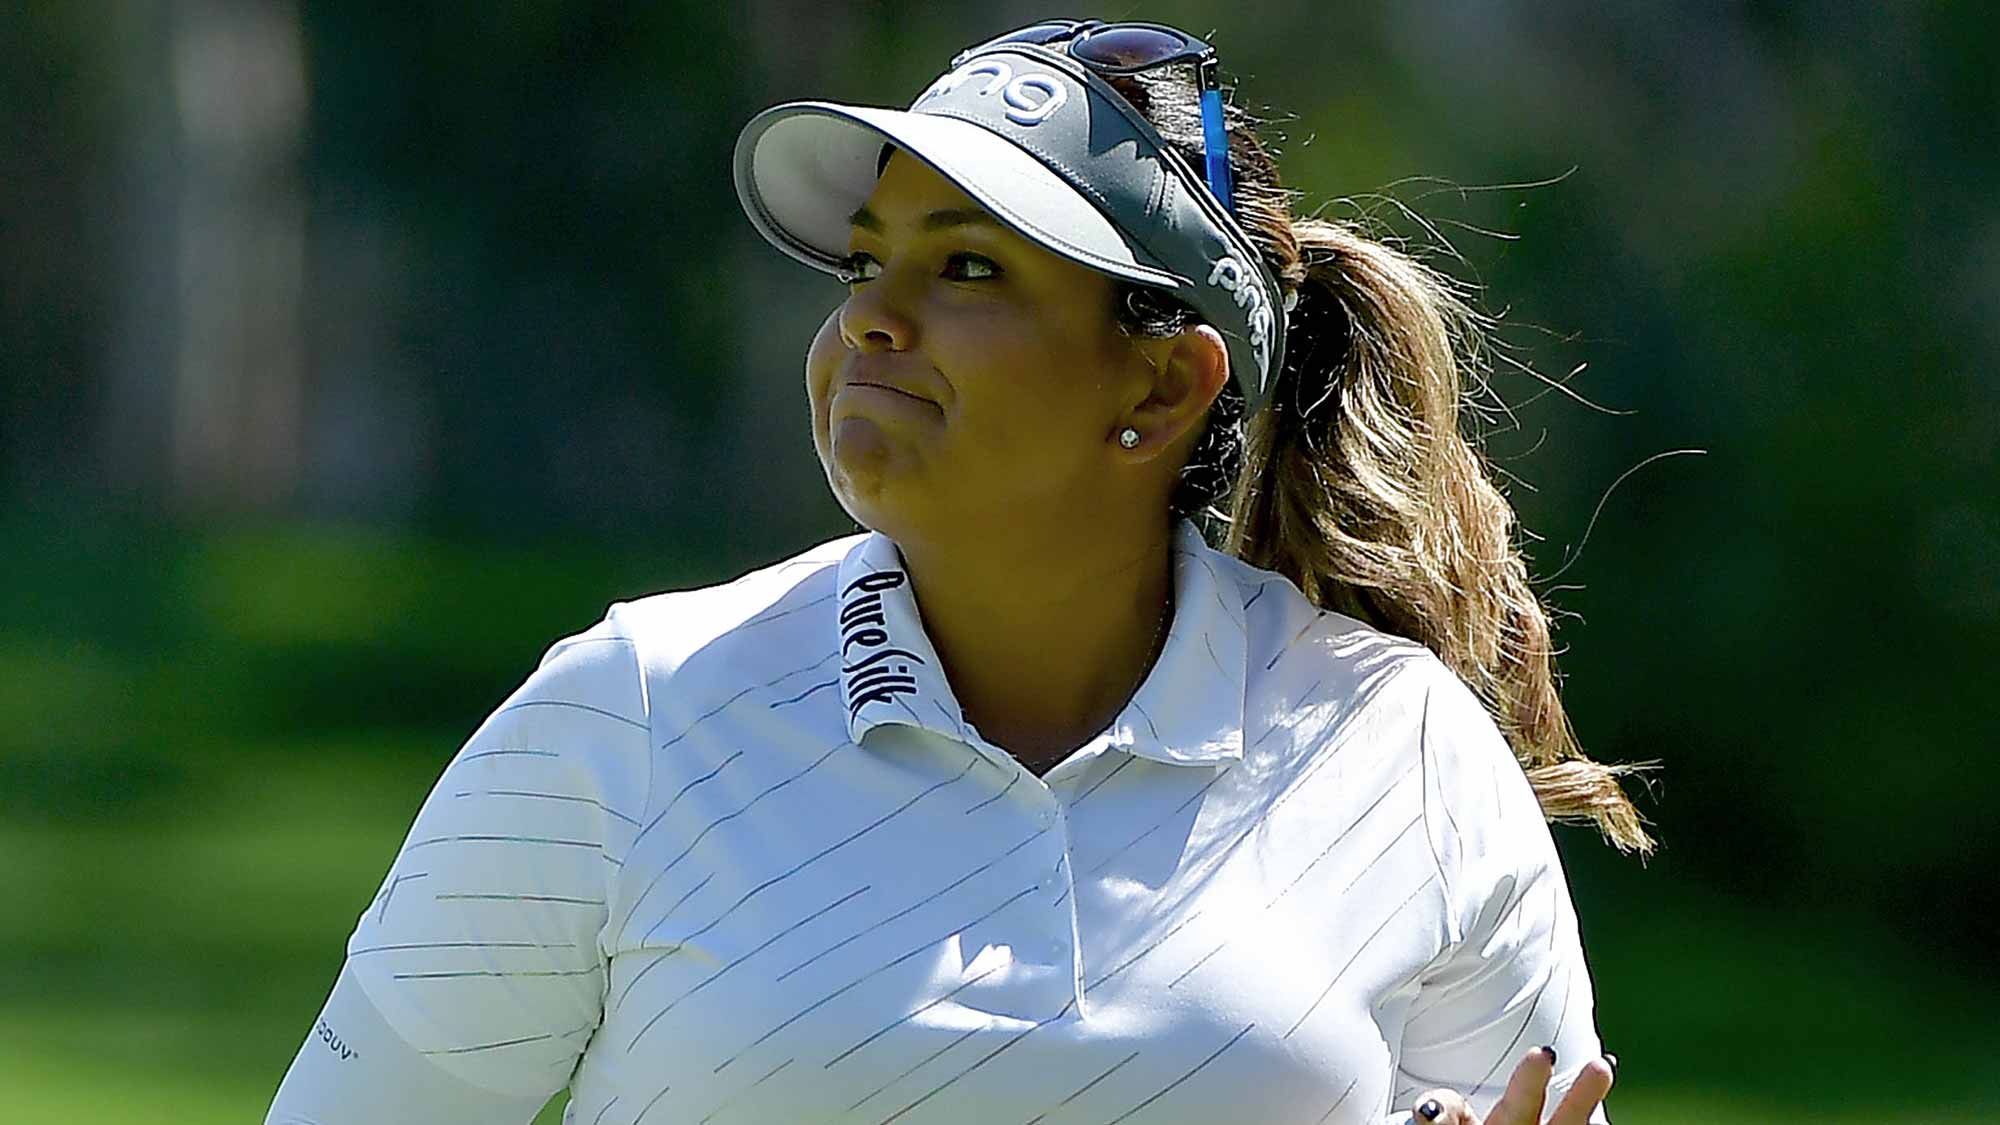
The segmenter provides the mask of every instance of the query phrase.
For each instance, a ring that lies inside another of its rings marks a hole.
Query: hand
[[[1413,1119],[1419,1125],[1542,1125],[1542,1114],[1547,1088],[1554,1069],[1555,1054],[1552,1048],[1544,1047],[1530,1051],[1516,1067],[1506,1091],[1489,1116],[1481,1120],[1455,1091],[1440,1089],[1428,1091],[1416,1098]],[[1586,1064],[1546,1125],[1585,1125],[1612,1085],[1616,1057],[1608,1055]]]

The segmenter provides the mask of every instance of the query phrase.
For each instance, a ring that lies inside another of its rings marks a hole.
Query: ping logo
[[[913,104],[913,108],[934,97],[947,95],[974,78],[985,77],[985,85],[974,92],[981,97],[1000,96],[1008,119],[1020,125],[1035,126],[1049,119],[1066,101],[1067,91],[1058,79],[1046,73],[1025,71],[1017,76],[1009,64],[996,58],[971,62],[939,78]]]
[[[901,587],[906,579],[901,571],[886,570],[867,573],[849,584],[842,592],[840,616],[842,671],[845,676],[850,718],[868,703],[892,701],[897,695],[914,694],[918,689],[913,667],[924,663],[922,658],[904,648],[891,646],[883,600],[883,592]],[[848,663],[849,651],[857,645],[864,649],[859,659]]]
[[[1233,255],[1226,254],[1215,261],[1207,282],[1231,293],[1238,307],[1247,309],[1251,347],[1261,354],[1268,346],[1275,317],[1258,273],[1246,267]]]

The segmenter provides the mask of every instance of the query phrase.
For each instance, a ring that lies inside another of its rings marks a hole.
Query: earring
[[[1141,439],[1140,433],[1134,428],[1129,426],[1122,429],[1118,436],[1119,444],[1126,449],[1133,449],[1138,445]]]

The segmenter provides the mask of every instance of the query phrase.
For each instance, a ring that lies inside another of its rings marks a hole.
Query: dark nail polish
[[[1434,1121],[1443,1113],[1443,1106],[1435,1099],[1429,1099],[1416,1109],[1416,1115],[1427,1121]]]
[[[1540,1049],[1547,1057],[1551,1065],[1554,1066],[1557,1060],[1557,1054],[1552,1045],[1544,1045]]]

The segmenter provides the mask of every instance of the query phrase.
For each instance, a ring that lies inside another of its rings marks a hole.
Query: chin
[[[910,506],[914,474],[907,459],[883,442],[835,433],[824,466],[829,485],[835,498],[856,522],[871,529],[885,531],[901,523],[897,516]]]
[[[834,497],[843,509],[856,524],[871,531],[879,532],[899,541],[910,524],[908,514],[904,509],[884,502],[886,498],[879,493],[869,493],[856,490],[850,482],[836,480],[831,482]]]

